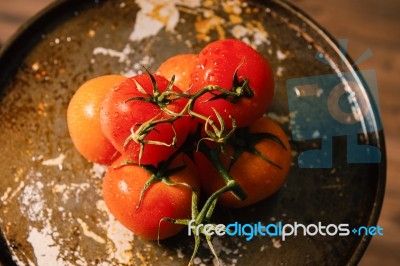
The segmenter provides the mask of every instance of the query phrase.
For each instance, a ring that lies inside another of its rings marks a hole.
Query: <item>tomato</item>
[[[100,110],[101,104],[106,94],[114,87],[126,79],[125,77],[117,75],[105,75],[90,80],[85,83],[79,88],[71,99],[68,106],[67,113],[67,122],[70,136],[75,147],[81,155],[90,161],[102,164],[110,164],[114,159],[117,152],[113,145],[110,142],[104,135],[101,129],[100,120]]]
[[[232,208],[237,208],[250,205],[262,200],[276,192],[284,183],[289,172],[291,161],[291,151],[287,136],[280,126],[272,120],[263,116],[249,127],[249,134],[239,137],[241,145],[245,147],[244,151],[234,160],[235,156],[238,146],[230,145],[224,148],[224,152],[220,154],[220,158],[225,168],[229,170],[230,175],[238,182],[244,191],[248,194],[247,198],[243,201],[238,200],[230,191],[221,196],[220,201],[223,205]],[[198,151],[195,155],[195,161],[198,169],[202,187],[206,194],[211,194],[226,185],[217,170],[205,156]],[[279,138],[283,146],[276,141],[270,138],[263,138],[254,144],[252,140],[256,133],[269,133]],[[247,150],[254,148],[271,161],[269,162],[263,158]]]
[[[191,82],[191,75],[195,68],[197,61],[197,54],[178,54],[168,59],[161,64],[155,73],[159,75],[163,76],[169,80],[171,80],[173,75],[175,77],[174,84],[184,92],[188,90]]]
[[[181,146],[187,137],[190,127],[190,116],[183,116],[170,123],[161,123],[156,125],[144,138],[145,143],[140,144],[139,142],[133,139],[129,139],[133,132],[136,132],[143,123],[153,120],[170,119],[172,116],[162,110],[160,104],[154,102],[156,97],[154,90],[155,86],[158,88],[159,92],[165,91],[169,84],[169,81],[163,77],[156,75],[153,76],[156,84],[154,84],[149,74],[143,74],[128,79],[120,84],[107,94],[103,102],[100,114],[101,120],[101,127],[105,135],[121,154],[126,155],[129,159],[135,163],[156,165],[160,162],[165,160]],[[178,99],[166,105],[167,109],[173,112],[178,113],[182,111],[187,103],[187,99]],[[180,91],[177,87],[173,86],[171,90]]]
[[[229,39],[216,41],[205,46],[198,56],[198,63],[192,75],[192,81],[190,93],[193,94],[201,90],[208,85],[215,85],[229,91],[234,85],[234,80],[235,72],[239,83],[243,83],[244,79],[249,80],[248,84],[254,95],[240,98],[236,104],[217,97],[213,94],[209,92],[201,96],[196,102],[194,106],[194,111],[212,119],[214,122],[218,122],[215,110],[221,115],[228,129],[232,127],[232,122],[230,116],[235,119],[237,127],[246,127],[263,115],[271,104],[274,90],[274,83],[273,74],[267,61],[258,52],[248,45],[238,40]]]
[[[127,228],[142,238],[149,240],[163,239],[174,235],[180,231],[185,226],[170,223],[166,221],[162,221],[163,218],[180,219],[189,219],[191,216],[191,208],[192,188],[198,192],[199,187],[198,180],[195,174],[193,162],[185,155],[181,153],[175,159],[171,165],[171,169],[177,167],[186,166],[185,168],[176,173],[172,174],[169,178],[172,182],[179,183],[184,183],[190,186],[178,185],[172,186],[160,181],[152,184],[145,192],[139,207],[139,202],[142,189],[152,175],[143,167],[135,164],[131,164],[120,166],[127,159],[122,157],[111,165],[103,180],[103,186],[102,190],[105,203],[109,210],[115,217],[119,221]]]

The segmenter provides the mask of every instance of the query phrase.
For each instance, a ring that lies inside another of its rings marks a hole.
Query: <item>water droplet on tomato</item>
[[[118,112],[114,112],[113,116],[114,118],[118,118],[119,117],[119,113]]]
[[[207,81],[212,82],[214,80],[215,76],[214,72],[210,71],[207,71],[206,75],[205,77]]]
[[[215,66],[220,65],[221,65],[226,61],[221,58],[217,58],[216,60],[215,58],[214,64]]]
[[[197,66],[199,69],[204,69],[208,62],[207,59],[202,58],[204,59],[199,60],[199,62]]]
[[[119,189],[123,192],[128,192],[128,186],[126,182],[124,181],[120,181],[118,184]]]
[[[221,54],[222,50],[218,48],[217,47],[214,51],[214,54],[218,55]]]

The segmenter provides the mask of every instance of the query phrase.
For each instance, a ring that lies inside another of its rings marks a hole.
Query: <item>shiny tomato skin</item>
[[[175,76],[174,85],[184,92],[188,91],[191,81],[191,76],[196,66],[197,62],[197,54],[179,54],[169,58],[161,64],[155,73],[158,75],[164,76],[166,79],[171,80],[173,75]]]
[[[281,167],[281,169],[275,166],[258,156],[246,151],[242,153],[235,163],[231,167],[229,173],[241,186],[249,196],[243,201],[238,200],[230,191],[221,196],[219,202],[223,205],[230,208],[238,208],[248,206],[264,199],[276,192],[282,187],[288,175],[291,162],[291,151],[288,139],[282,128],[274,121],[269,118],[262,117],[250,126],[250,132],[254,133],[265,132],[271,133],[278,137],[283,143],[287,150],[282,148],[279,144],[270,139],[263,139],[255,145],[255,148],[265,156]],[[203,191],[207,194],[211,194],[220,188],[225,184],[218,172],[208,159],[202,153],[195,153],[195,161],[199,174]],[[220,157],[225,167],[228,168],[231,162],[234,151],[233,146],[226,146]]]
[[[107,93],[120,83],[127,79],[126,77],[115,75],[105,75],[89,80],[81,85],[70,100],[67,110],[67,122],[70,136],[75,147],[81,155],[91,162],[102,164],[111,164],[116,157],[117,151],[107,138],[104,135],[101,129],[100,120],[100,111],[101,105]]]
[[[157,141],[166,145],[160,145],[149,143],[145,143],[143,152],[140,158],[140,151],[141,147],[139,143],[133,140],[126,141],[132,133],[132,127],[135,132],[141,124],[153,119],[167,119],[172,117],[164,112],[156,104],[140,100],[128,100],[137,97],[142,97],[147,99],[153,95],[153,84],[148,74],[143,74],[127,79],[107,94],[103,102],[100,114],[102,131],[105,135],[121,154],[126,155],[129,159],[135,163],[156,165],[160,162],[165,160],[181,146],[187,137],[190,127],[190,117],[186,116],[180,117],[172,123],[162,123],[157,125],[145,138],[145,140]],[[178,113],[183,109],[187,102],[187,99],[179,99],[168,105],[168,110]],[[170,82],[159,75],[154,75],[159,91],[164,92]],[[146,92],[146,94],[142,93],[135,83],[137,82]],[[172,90],[180,91],[175,85]],[[172,145],[175,137],[178,143]]]
[[[206,93],[197,100],[194,106],[194,111],[212,119],[216,122],[218,121],[213,108],[222,116],[228,128],[232,127],[230,116],[235,119],[237,127],[246,127],[252,123],[264,114],[270,105],[273,97],[274,89],[274,80],[272,70],[265,58],[254,49],[240,40],[230,39],[214,41],[204,47],[198,56],[197,66],[192,75],[192,82],[190,92],[192,95],[208,85],[215,85],[229,91],[233,85],[233,80],[236,69],[238,80],[242,82],[245,77],[249,80],[249,85],[254,93],[254,96],[250,98],[241,98],[238,103],[234,104],[223,99],[211,100],[214,96],[210,93]]]
[[[151,176],[144,168],[138,165],[131,165],[119,166],[127,159],[122,157],[111,165],[103,180],[103,197],[107,207],[117,220],[136,235],[148,240],[164,239],[172,236],[176,234],[184,228],[184,226],[170,223],[166,221],[159,222],[165,217],[173,219],[189,219],[191,216],[191,204],[192,192],[191,188],[181,185],[170,186],[162,182],[157,182],[150,186],[144,195],[143,199],[139,208],[138,207],[141,191],[145,184]],[[171,166],[176,167],[186,165],[186,168],[170,176],[170,180],[174,182],[187,184],[197,191],[199,188],[198,180],[196,177],[193,162],[186,156],[180,153]]]

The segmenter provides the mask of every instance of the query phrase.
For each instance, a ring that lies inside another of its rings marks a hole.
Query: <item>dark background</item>
[[[373,56],[360,64],[359,69],[374,69],[377,74],[381,113],[386,140],[388,164],[387,184],[385,198],[379,224],[383,229],[384,237],[374,237],[361,262],[360,265],[397,265],[400,261],[400,181],[399,177],[400,171],[400,89],[397,84],[400,80],[400,0],[324,0],[292,0],[290,1],[309,15],[336,38],[348,40],[348,51],[353,60],[357,60],[368,48],[372,51]],[[54,0],[0,0],[0,43],[4,44],[16,31],[22,24]]]

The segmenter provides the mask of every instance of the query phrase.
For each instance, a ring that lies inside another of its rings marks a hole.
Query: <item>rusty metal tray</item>
[[[154,71],[163,60],[177,53],[198,52],[207,42],[220,38],[238,38],[251,42],[271,63],[276,77],[276,95],[269,115],[279,120],[292,139],[293,166],[286,184],[280,191],[265,201],[243,210],[229,211],[218,209],[215,221],[228,222],[298,223],[349,224],[349,229],[373,225],[377,223],[384,193],[386,170],[384,139],[376,105],[364,79],[348,57],[343,55],[336,41],[308,17],[291,5],[282,1],[184,1],[178,0],[130,1],[124,0],[96,1],[71,0],[56,2],[25,25],[3,49],[0,56],[0,148],[0,216],[1,244],[0,261],[7,265],[186,265],[193,249],[193,240],[184,232],[159,244],[139,239],[120,226],[107,211],[101,197],[101,182],[105,167],[88,163],[75,150],[69,137],[66,122],[66,110],[69,100],[80,84],[93,77],[110,73],[132,75],[141,71],[143,65]],[[284,241],[279,237],[256,237],[250,242],[241,237],[213,238],[217,252],[225,265],[356,265],[367,246],[371,236],[352,234],[348,236],[291,236]],[[325,121],[326,103],[312,102],[313,98],[298,103],[292,93],[291,86],[298,89],[296,82],[305,87],[310,80],[318,83],[318,77],[338,77],[340,85],[350,81],[358,85],[363,99],[359,105],[372,112],[362,122],[362,132],[356,132],[356,142],[378,150],[379,161],[349,161],[349,134],[355,131],[338,130],[342,125]],[[332,154],[331,166],[306,165],[300,158],[310,149],[322,149],[326,132],[332,147],[320,159],[326,162]],[[213,256],[205,245],[194,260],[197,265],[213,265]],[[303,125],[318,126],[321,131],[305,129]]]

